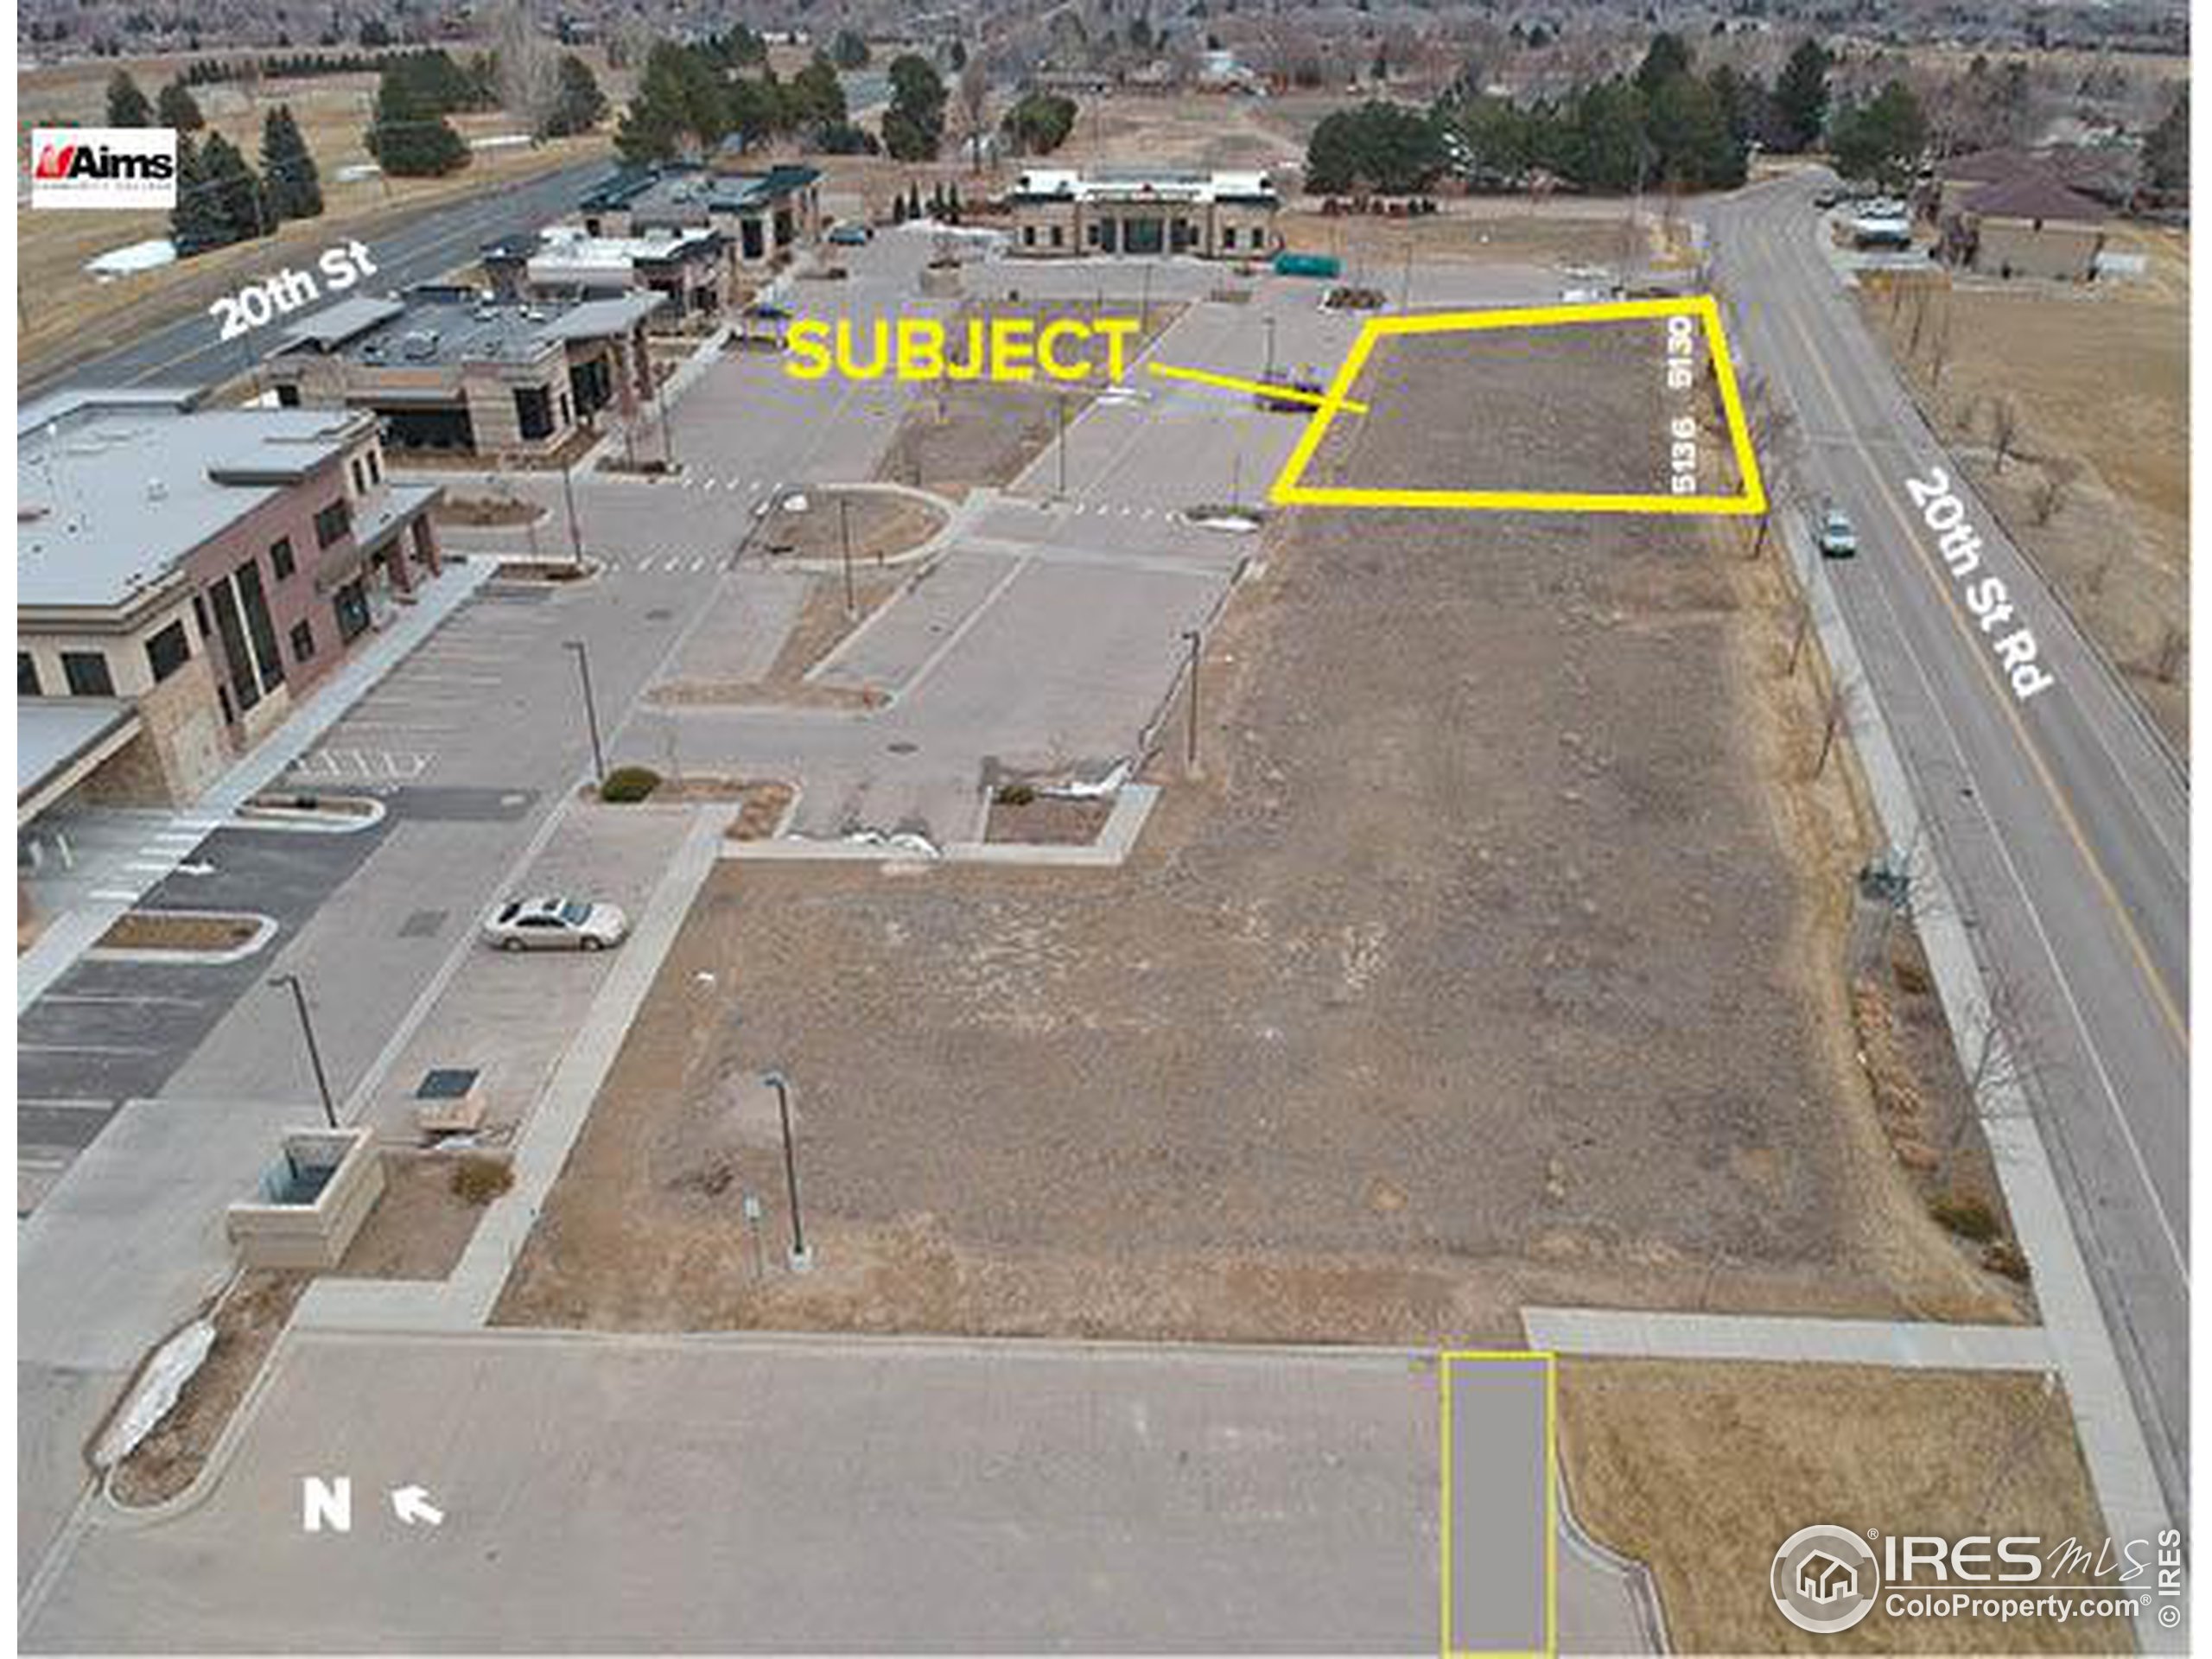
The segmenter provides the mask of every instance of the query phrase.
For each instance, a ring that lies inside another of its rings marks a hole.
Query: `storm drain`
[[[449,916],[449,911],[445,909],[416,910],[407,917],[397,931],[400,938],[425,938],[435,936]]]

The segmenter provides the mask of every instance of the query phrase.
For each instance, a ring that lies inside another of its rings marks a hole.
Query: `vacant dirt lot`
[[[1768,1570],[1778,1546],[1802,1527],[1815,1522],[1946,1536],[2034,1535],[2054,1545],[2071,1536],[2096,1549],[2106,1536],[2075,1440],[2066,1394],[2034,1376],[1889,1371],[1861,1367],[1568,1360],[1559,1368],[1560,1467],[1578,1519],[1604,1542],[1651,1566],[1677,1652],[2131,1652],[2131,1634],[2115,1620],[2017,1621],[1891,1618],[1878,1606],[1850,1632],[1815,1637],[1784,1621],[1768,1593]]]
[[[1771,691],[1754,680],[1735,579],[1698,525],[1654,520],[1344,512],[1299,514],[1209,644],[1204,779],[1171,785],[1135,856],[1119,872],[728,865],[709,881],[662,971],[507,1290],[503,1319],[638,1327],[766,1326],[1433,1342],[1512,1337],[1525,1300],[1998,1317],[2000,1305],[1897,1182],[1850,1056],[1833,938],[1812,919],[1841,881],[1800,880],[1784,809],[1802,763],[1756,733]],[[753,1280],[737,1204],[762,1194],[772,1241],[785,1225],[775,1123],[750,1075],[773,1065],[793,1077],[814,1274]],[[1406,413],[1400,452],[1346,455],[1370,475],[1431,470],[1469,443],[1467,385],[1402,365],[1374,387]],[[1602,397],[1604,386],[1554,381],[1562,400]]]
[[[1285,211],[1277,222],[1286,245],[1294,251],[1334,254],[1346,262],[1348,271],[1389,287],[1410,250],[1419,263],[1487,264],[1559,266],[1588,264],[1623,270],[1639,257],[1656,258],[1666,244],[1662,215],[1651,211],[1632,224],[1626,207],[1588,202],[1573,213],[1535,210],[1518,199],[1484,198],[1444,200],[1436,214],[1415,218],[1325,213],[1312,209]]]
[[[2147,255],[2146,277],[2079,288],[2058,284],[1966,283],[1936,291],[1916,331],[1910,289],[1897,302],[1887,289],[1866,293],[1861,308],[1904,370],[1923,410],[1958,449],[1980,493],[2065,599],[2170,737],[2186,750],[2189,726],[2189,287],[2186,238],[2177,232],[2125,232],[2119,248]],[[1998,461],[1999,404],[2009,401],[2017,425],[2007,462]],[[2043,493],[2056,479],[2056,500]]]
[[[1731,493],[1738,486],[1716,398],[1705,378],[1707,356],[1700,332],[1692,335],[1689,389],[1669,388],[1665,324],[1655,320],[1633,320],[1382,337],[1347,396],[1370,406],[1368,415],[1334,422],[1308,482],[1332,470],[1340,484],[1365,488],[1482,489],[1667,494],[1670,489],[1669,421],[1684,415],[1700,423],[1691,475],[1700,493]],[[1437,384],[1458,385],[1479,400],[1480,416],[1445,433],[1427,429],[1436,413],[1431,397],[1394,398],[1389,386],[1427,387]]]

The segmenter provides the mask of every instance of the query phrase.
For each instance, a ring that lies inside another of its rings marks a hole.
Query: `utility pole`
[[[810,1253],[804,1241],[800,1194],[789,1101],[788,1081],[780,1071],[770,1071],[762,1075],[761,1083],[774,1090],[778,1098],[779,1122],[791,1214],[792,1237],[788,1257],[789,1267],[795,1273],[807,1273],[812,1265]]]
[[[655,385],[655,400],[663,441],[664,469],[672,473],[677,464],[672,444],[672,429],[669,416],[665,391],[665,381],[664,377]]]
[[[1142,349],[1145,336],[1148,330],[1149,294],[1152,274],[1152,262],[1148,257],[1142,268],[1141,277],[1141,305],[1139,348]]]
[[[1263,318],[1266,342],[1266,360],[1262,377],[1263,384],[1273,385],[1275,378],[1275,353],[1276,318],[1270,313]]]
[[[1410,308],[1410,291],[1414,260],[1414,242],[1412,231],[1408,228],[1407,240],[1405,262],[1402,276],[1399,308],[1402,312]]]
[[[606,782],[607,773],[588,664],[588,647],[582,639],[564,640],[564,647],[575,653],[578,667],[596,781],[603,788]]]
[[[572,561],[575,569],[581,572],[584,563],[578,517],[573,487],[572,462],[565,454],[563,462],[563,479],[569,534],[571,545]]]
[[[273,988],[288,988],[290,991],[308,1052],[327,1126],[333,1129],[340,1128],[331,1092],[320,1054],[301,980],[296,974],[273,976],[267,982]]]
[[[1187,671],[1185,772],[1194,774],[1198,768],[1199,720],[1199,671],[1202,636],[1198,629],[1184,630],[1182,636],[1188,648]]]
[[[841,494],[837,503],[841,541],[845,619],[849,625],[855,618],[857,612],[849,530],[849,499]]]

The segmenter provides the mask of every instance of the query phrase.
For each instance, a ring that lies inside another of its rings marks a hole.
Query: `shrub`
[[[1986,1268],[2019,1283],[2025,1283],[2031,1276],[2029,1265],[2024,1255],[2015,1243],[2010,1240],[1998,1240],[1987,1245],[1983,1252],[1983,1264]]]
[[[459,1160],[453,1167],[449,1186],[454,1195],[471,1205],[484,1206],[507,1192],[512,1185],[514,1178],[512,1165],[505,1160],[470,1155]]]
[[[1975,1243],[1987,1243],[1995,1238],[1999,1230],[1997,1221],[1988,1205],[1978,1198],[1943,1195],[1930,1202],[1930,1213],[1938,1223],[1955,1234]]]
[[[628,804],[643,801],[652,794],[662,780],[658,773],[650,768],[639,766],[623,766],[616,768],[608,774],[601,788],[601,799],[610,804]]]
[[[1036,798],[1034,788],[1027,784],[1016,783],[1001,785],[997,791],[995,798],[999,804],[1012,807],[1026,806],[1033,803]]]

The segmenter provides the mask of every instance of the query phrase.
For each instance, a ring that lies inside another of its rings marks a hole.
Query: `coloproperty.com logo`
[[[32,141],[31,206],[35,209],[172,209],[175,205],[177,187],[176,134],[173,128],[35,128]]]
[[[1782,1543],[1770,1566],[1770,1590],[1777,1608],[1790,1623],[1812,1634],[1828,1635],[1852,1629],[1879,1605],[1889,1618],[2050,1622],[2100,1618],[2134,1619],[2154,1609],[2158,1624],[2172,1630],[2182,1623],[2183,1560],[2179,1531],[2163,1529],[2153,1540],[2051,1541],[2031,1535],[1959,1537],[1858,1532],[1829,1523],[1803,1527]]]

